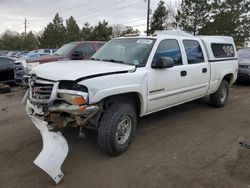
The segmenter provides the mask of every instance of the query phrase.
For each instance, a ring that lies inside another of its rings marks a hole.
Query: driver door
[[[183,59],[184,59],[182,55],[183,53],[180,47],[178,40],[174,39],[165,39],[167,40],[162,40],[159,44],[154,56],[153,61],[158,61],[162,57],[171,57],[174,61],[174,67],[161,69],[155,69],[151,68],[148,77],[148,106],[147,113],[152,112],[160,110],[174,105],[183,102],[189,98],[188,93],[188,88],[190,84],[188,76],[186,69],[187,64],[183,64]]]

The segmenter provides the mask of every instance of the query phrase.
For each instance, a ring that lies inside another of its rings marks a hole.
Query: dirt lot
[[[232,88],[230,100],[226,107],[218,109],[211,107],[207,98],[198,100],[148,116],[140,120],[136,136],[134,141],[127,152],[117,157],[111,157],[99,151],[95,132],[89,131],[85,140],[77,140],[77,130],[67,129],[62,132],[68,141],[70,150],[62,169],[65,174],[63,181],[57,186],[47,175],[32,163],[42,148],[42,142],[40,134],[25,113],[24,106],[20,104],[25,90],[16,87],[12,93],[0,95],[0,179],[0,187],[56,187],[77,187],[96,188],[107,187],[111,188],[134,187],[138,188],[153,187],[218,188],[239,188],[250,187],[250,150],[240,148],[238,142],[244,138],[250,138],[250,85],[237,85]]]

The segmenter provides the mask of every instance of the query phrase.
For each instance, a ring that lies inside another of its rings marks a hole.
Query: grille
[[[38,80],[34,80],[32,84],[32,88],[31,86],[32,92],[31,91],[32,95],[32,98],[35,99],[45,100],[49,100],[51,96],[54,84],[49,82],[45,82]]]
[[[17,71],[23,70],[23,66],[21,62],[15,62],[15,66],[14,70]]]

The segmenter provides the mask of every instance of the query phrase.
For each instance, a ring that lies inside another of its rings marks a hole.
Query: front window
[[[57,50],[54,54],[54,55],[65,56],[66,56],[75,48],[76,44],[77,43],[72,42],[74,43],[70,43],[66,44]]]
[[[182,65],[182,57],[179,45],[177,41],[178,40],[172,39],[167,39],[162,41],[161,41],[156,51],[153,61],[157,61],[162,57],[169,57],[173,59],[175,65]]]
[[[147,60],[155,41],[155,39],[139,38],[125,38],[123,39],[116,39],[112,40],[106,44],[98,51],[92,56],[92,59],[111,62],[120,63],[131,65],[135,65],[139,67],[145,66]]]

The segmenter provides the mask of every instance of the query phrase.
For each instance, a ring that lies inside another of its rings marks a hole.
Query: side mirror
[[[82,60],[84,56],[82,51],[74,51],[72,55],[72,60]]]
[[[152,65],[151,66],[152,68],[157,69],[169,68],[174,67],[174,60],[172,58],[168,57],[162,57],[156,61],[153,61]]]

